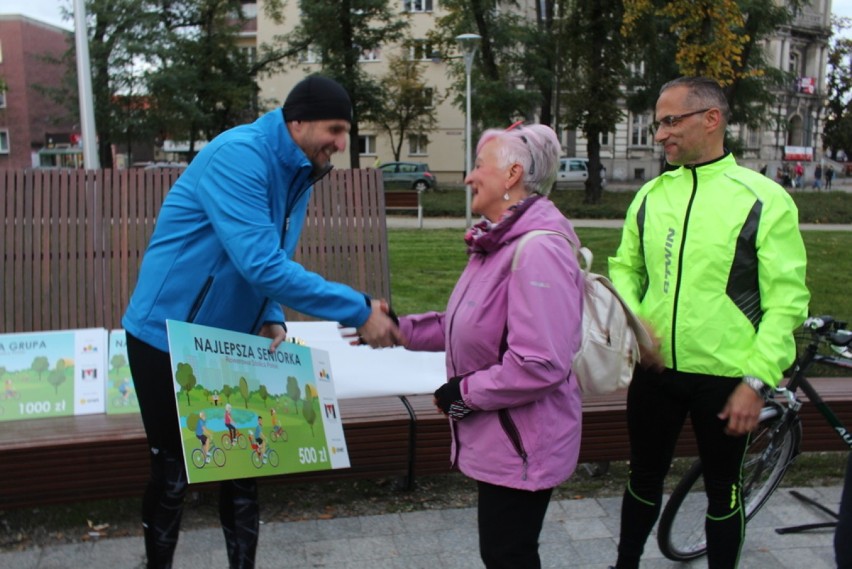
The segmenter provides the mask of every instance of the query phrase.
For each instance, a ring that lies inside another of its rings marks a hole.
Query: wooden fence
[[[99,327],[117,329],[136,282],[140,261],[152,233],[162,201],[179,174],[175,172],[135,169],[127,170],[0,170],[0,216],[4,220],[0,233],[0,273],[3,279],[0,294],[0,333],[24,332]],[[342,170],[333,172],[315,186],[295,260],[331,280],[345,283],[376,297],[390,298],[383,185],[379,170]],[[288,313],[289,319],[306,319],[303,315]]]

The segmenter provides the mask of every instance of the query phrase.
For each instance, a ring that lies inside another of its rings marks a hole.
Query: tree
[[[113,166],[112,145],[121,138],[123,133],[134,132],[128,122],[138,121],[138,112],[131,116],[124,104],[117,104],[118,95],[140,94],[138,64],[146,58],[147,50],[157,43],[157,16],[159,9],[157,2],[142,0],[86,0],[86,9],[95,125],[97,130],[99,159],[102,167],[109,168]],[[69,64],[64,89],[51,92],[52,97],[65,103],[76,117],[79,107],[76,86],[76,68]],[[72,36],[65,62],[69,63],[75,60]],[[62,7],[65,18],[71,18],[72,14],[67,7]]]
[[[288,376],[287,381],[286,392],[289,398],[293,401],[294,405],[294,413],[298,413],[298,402],[301,397],[301,390],[299,386],[297,378],[293,376]]]
[[[823,144],[824,148],[830,149],[830,157],[836,160],[838,151],[843,151],[847,157],[852,156],[852,70],[852,39],[845,37],[839,37],[838,32],[849,28],[852,23],[849,19],[838,18],[834,21],[835,37],[830,50],[828,60],[829,67],[827,81],[828,85],[826,117],[823,135]]]
[[[226,403],[230,403],[230,398],[234,391],[232,386],[228,385],[224,385],[221,390],[222,394],[226,399]]]
[[[266,402],[270,395],[265,385],[260,385],[258,392],[259,397],[261,398],[264,404],[264,407],[267,407]]]
[[[770,106],[776,101],[778,92],[788,80],[787,75],[768,63],[763,47],[766,40],[782,26],[790,23],[796,10],[805,4],[805,0],[790,0],[781,4],[771,0],[624,0],[625,11],[623,33],[641,48],[634,63],[660,62],[660,55],[675,62],[676,67],[646,65],[646,76],[633,80],[633,85],[640,93],[632,99],[643,98],[651,109],[663,83],[680,75],[703,75],[717,79],[724,89],[731,111],[731,122],[755,127],[766,123]],[[653,70],[666,69],[665,75]]]
[[[305,397],[302,410],[303,416],[311,428],[312,436],[315,436],[313,426],[317,417],[317,413],[314,407],[314,403],[316,400],[311,389],[308,388],[311,386],[306,386]]]
[[[372,121],[380,109],[384,93],[378,81],[365,72],[359,62],[362,56],[401,40],[408,23],[391,8],[388,0],[299,0],[301,18],[299,23],[291,33],[286,36],[290,57],[295,59],[311,51],[319,57],[322,73],[338,81],[348,92],[353,104],[353,116],[349,148],[350,163],[352,168],[360,168],[359,142],[359,121]]]
[[[440,53],[453,51],[456,43],[455,36],[473,31],[482,37],[471,74],[472,89],[476,104],[471,106],[472,123],[489,126],[509,126],[517,117],[531,118],[538,112],[546,116],[551,112],[537,107],[542,101],[541,93],[536,89],[526,89],[528,85],[536,83],[532,78],[539,73],[553,73],[547,66],[548,57],[539,57],[532,53],[550,42],[550,37],[536,34],[536,24],[530,22],[518,11],[519,5],[515,0],[503,3],[507,9],[495,10],[493,2],[481,0],[443,0],[442,5],[447,15],[437,18],[435,27],[429,35]],[[449,70],[456,78],[457,103],[462,109],[465,104],[465,70],[460,61]],[[536,50],[529,50],[534,45]]]
[[[189,406],[191,405],[190,396],[190,392],[196,385],[197,381],[192,366],[186,363],[178,363],[177,370],[175,374],[175,380],[181,386],[181,391],[186,394],[187,404]]]
[[[374,122],[388,134],[395,160],[399,162],[403,143],[407,134],[412,133],[420,134],[433,130],[437,121],[436,108],[443,98],[428,87],[424,77],[421,62],[397,55],[389,55],[388,60],[389,69],[382,80],[386,94],[379,110],[375,113]]]
[[[41,381],[43,373],[49,369],[49,362],[47,356],[38,356],[34,358],[31,367],[32,371],[38,375],[38,380]]]
[[[246,409],[248,408],[248,401],[250,397],[250,391],[248,385],[247,379],[244,377],[240,377],[239,382],[239,386],[238,388],[241,395],[243,397]]]
[[[254,120],[259,113],[257,97],[256,70],[251,63],[246,52],[237,48],[237,37],[245,21],[240,0],[175,0],[169,4],[161,19],[166,41],[160,42],[154,56],[155,68],[147,74],[147,83],[154,111],[157,117],[157,129],[165,135],[189,141],[189,157],[194,156],[196,144],[200,138],[210,140],[218,134],[234,126]]]
[[[587,2],[576,2],[565,23],[564,37],[573,39],[567,46],[566,50],[573,76],[569,84],[565,85],[566,105],[565,120],[570,127],[581,129],[586,139],[589,173],[585,186],[584,202],[589,203],[599,203],[602,193],[600,150],[600,138],[602,134],[612,132],[622,116],[620,108],[621,86],[626,76],[626,55],[625,42],[620,33],[623,16],[621,0],[594,0]]]
[[[110,359],[110,364],[114,372],[116,373],[123,367],[128,366],[126,358],[123,354],[116,354]]]
[[[55,389],[55,393],[58,394],[59,386],[66,381],[66,364],[63,359],[59,359],[54,370],[48,375],[48,381]]]

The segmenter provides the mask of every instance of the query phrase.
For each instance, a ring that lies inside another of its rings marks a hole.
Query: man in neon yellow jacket
[[[707,536],[709,568],[736,568],[744,536],[745,522],[740,484],[741,466],[750,433],[756,426],[768,387],[776,386],[796,355],[792,332],[806,318],[809,294],[805,284],[806,254],[799,230],[797,209],[785,190],[758,172],[739,166],[723,144],[729,109],[723,92],[716,81],[704,78],[680,78],[663,86],[656,107],[655,140],[662,145],[669,165],[679,166],[644,185],[628,209],[620,248],[609,261],[611,280],[658,341],[658,350],[645,353],[628,392],[627,414],[631,445],[631,471],[623,502],[617,569],[637,568],[647,538],[659,514],[665,478],[685,416],[690,415],[705,470],[708,499]]]

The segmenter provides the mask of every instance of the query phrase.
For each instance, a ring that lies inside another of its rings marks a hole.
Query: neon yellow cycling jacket
[[[627,211],[622,240],[615,257],[609,259],[610,278],[631,307],[653,327],[661,342],[661,352],[667,367],[680,371],[728,377],[754,376],[775,387],[796,355],[792,331],[805,319],[810,295],[805,283],[806,253],[798,226],[798,210],[785,189],[759,173],[737,165],[732,154],[710,163],[666,172],[643,186]]]

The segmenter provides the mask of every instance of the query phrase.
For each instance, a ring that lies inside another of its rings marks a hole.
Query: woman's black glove
[[[445,414],[457,421],[466,417],[472,411],[463,401],[460,388],[461,377],[453,377],[446,383],[437,389],[434,393],[434,404]]]

